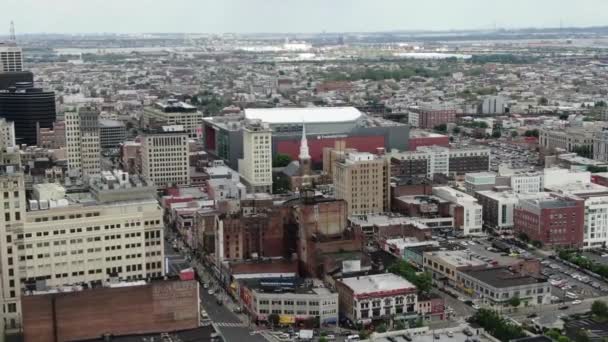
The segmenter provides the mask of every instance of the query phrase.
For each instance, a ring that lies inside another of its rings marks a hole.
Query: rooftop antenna
[[[11,42],[15,42],[16,40],[15,30],[14,23],[15,22],[11,21],[10,26],[10,32],[9,39]]]

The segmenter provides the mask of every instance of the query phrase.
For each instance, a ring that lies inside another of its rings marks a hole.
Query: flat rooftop
[[[245,109],[245,119],[257,119],[270,124],[295,123],[325,123],[348,122],[355,121],[361,118],[363,115],[359,110],[354,107],[313,107],[309,108],[275,108]]]
[[[410,131],[410,139],[413,138],[437,138],[444,137],[448,138],[448,136],[446,135],[436,133],[428,131],[416,129],[414,129]]]
[[[400,276],[390,273],[372,275],[347,278],[342,278],[342,283],[349,287],[355,295],[370,293],[408,289],[415,289],[414,285]]]
[[[608,187],[593,183],[583,183],[577,182],[556,186],[552,186],[547,188],[548,190],[553,191],[558,191],[584,197],[587,196],[595,196],[608,195]]]
[[[473,270],[465,271],[464,273],[480,281],[496,288],[503,288],[526,285],[541,283],[545,283],[548,281],[544,278],[536,278],[531,276],[518,274],[511,271],[506,267],[501,267],[499,268],[490,268],[478,270]]]
[[[456,251],[440,251],[428,252],[427,254],[435,258],[440,259],[444,262],[454,267],[480,266],[487,265],[487,262],[480,259],[474,257],[466,251],[462,250],[458,250]]]

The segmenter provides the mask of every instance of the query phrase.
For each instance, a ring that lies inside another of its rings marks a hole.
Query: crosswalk
[[[219,327],[248,327],[248,325],[244,323],[240,322],[237,323],[233,322],[219,322],[214,324]]]

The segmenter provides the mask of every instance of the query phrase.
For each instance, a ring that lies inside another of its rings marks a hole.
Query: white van
[[[574,294],[576,293],[570,292],[566,292],[565,296],[568,298],[574,299],[578,299],[578,295]]]
[[[359,341],[360,339],[359,335],[357,334],[353,334],[355,335],[351,335],[347,336],[346,341]]]

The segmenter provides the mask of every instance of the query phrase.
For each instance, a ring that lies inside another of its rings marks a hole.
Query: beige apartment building
[[[190,176],[188,150],[188,136],[182,126],[163,126],[161,130],[143,135],[141,150],[142,174],[146,180],[153,182],[156,186],[161,187],[173,185],[184,185],[189,184]]]
[[[271,193],[272,191],[272,132],[268,125],[258,120],[248,120],[243,130],[243,159],[239,160],[238,165],[239,171],[249,191]]]
[[[375,155],[370,153],[354,152],[343,153],[342,158],[336,159],[333,169],[333,183],[335,187],[335,197],[338,199],[344,199],[348,205],[348,215],[360,215],[385,212],[390,210],[390,163],[389,159],[382,155]]]
[[[137,177],[132,177],[120,171],[105,171],[99,176],[91,178],[90,191],[67,194],[59,184],[35,184],[33,198],[27,201],[22,173],[5,173],[0,176],[1,196],[4,219],[0,224],[0,234],[2,298],[7,331],[20,329],[20,294],[24,291],[28,292],[77,284],[99,285],[112,279],[131,280],[164,276],[163,230],[162,211],[155,197],[156,188]]]

